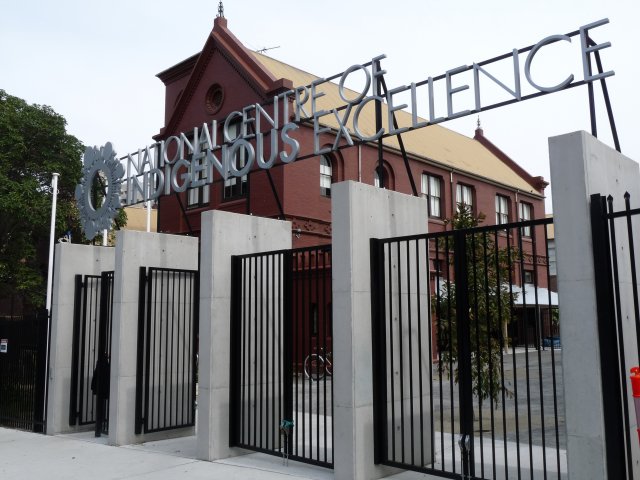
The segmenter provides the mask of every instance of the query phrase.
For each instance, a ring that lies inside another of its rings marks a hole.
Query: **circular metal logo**
[[[115,152],[111,143],[107,142],[104,147],[87,147],[84,154],[82,176],[81,182],[76,187],[75,195],[79,210],[81,223],[86,238],[91,240],[101,231],[109,228],[112,222],[121,206],[119,193],[124,173],[124,168],[118,160]],[[102,203],[97,209],[93,202],[98,202],[93,186],[97,184],[101,191],[99,193],[102,198]]]

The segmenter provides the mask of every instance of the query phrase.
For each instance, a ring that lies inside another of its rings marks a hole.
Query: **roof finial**
[[[224,9],[222,0],[219,1],[218,9],[218,13],[217,17],[220,18],[220,17],[224,18]]]
[[[477,121],[477,128],[479,129],[481,128],[481,124],[479,115],[478,114]]]

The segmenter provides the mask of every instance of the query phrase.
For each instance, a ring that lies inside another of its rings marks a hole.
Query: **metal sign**
[[[86,150],[85,159],[85,174],[76,192],[88,238],[114,217],[113,208],[120,208],[112,195],[98,210],[91,202],[87,191],[96,170],[103,167],[110,186],[126,182],[128,189],[124,205],[131,205],[213,183],[216,177],[226,180],[230,177],[243,177],[254,168],[269,169],[278,161],[284,164],[363,143],[380,141],[384,138],[475,113],[601,80],[614,75],[614,70],[602,71],[598,52],[611,46],[610,42],[596,43],[588,36],[591,30],[609,23],[607,18],[583,26],[571,33],[551,35],[530,46],[487,60],[453,68],[440,75],[390,89],[386,88],[381,62],[387,56],[381,55],[366,63],[353,65],[343,72],[273,96],[269,102],[252,104],[229,114],[221,121],[215,120],[147,146],[122,158],[126,164],[126,174],[104,162],[95,167],[96,148]],[[552,44],[571,41],[577,35],[580,43],[581,80],[577,80],[576,72],[567,72],[565,79],[555,85],[545,85],[534,75],[532,66],[538,53]],[[360,118],[366,105],[386,103],[386,119],[379,119],[375,134],[369,134],[360,129]],[[319,108],[318,99],[326,95],[321,86],[337,80],[340,104],[329,110]],[[313,153],[302,158],[296,132],[304,122],[313,128]],[[498,86],[507,98],[499,102],[483,105],[481,91],[489,85]],[[511,78],[500,78],[489,72],[486,65],[511,63]],[[332,146],[320,146],[320,135],[333,130],[326,125],[327,116],[338,126]],[[469,108],[456,109],[454,103],[466,89],[473,92],[473,101]],[[411,114],[411,124],[400,127],[395,122],[395,111],[408,110]],[[345,87],[352,78],[358,78],[361,86],[355,93]],[[591,54],[596,56],[600,72],[593,74],[591,65]],[[417,112],[420,107],[428,110],[427,119],[420,118]],[[399,103],[398,96],[410,95],[409,103]],[[465,73],[472,76],[469,83],[461,83]],[[264,157],[266,141],[270,148],[269,158]],[[446,112],[436,109],[437,104],[446,104]],[[98,150],[112,152],[110,143]],[[239,134],[231,132],[239,122]],[[241,166],[236,159],[241,157],[245,160]],[[534,92],[525,95],[523,87]]]

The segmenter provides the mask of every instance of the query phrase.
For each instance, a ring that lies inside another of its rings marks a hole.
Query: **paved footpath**
[[[292,461],[286,467],[278,457],[255,453],[214,462],[195,460],[195,437],[120,447],[107,446],[102,439],[95,439],[92,433],[50,436],[0,428],[0,479],[31,480],[117,480],[124,479],[147,480],[245,480],[334,480],[333,471]],[[408,472],[387,478],[393,480],[427,479],[432,477]]]
[[[279,458],[260,454],[252,454],[216,462],[206,462],[189,458],[191,448],[186,442],[155,442],[141,446],[113,447],[94,441],[90,434],[78,435],[50,436],[0,428],[0,479],[33,480],[45,479],[50,480],[114,480],[118,479],[153,480],[247,479],[268,480],[322,480],[333,479],[333,471],[292,462],[286,467]]]

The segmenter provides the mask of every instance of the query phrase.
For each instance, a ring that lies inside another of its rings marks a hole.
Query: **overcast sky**
[[[348,67],[384,53],[387,85],[391,88],[442,74],[453,68],[484,60],[530,45],[550,35],[569,33],[581,26],[606,17],[611,23],[591,31],[595,42],[611,41],[612,47],[601,52],[605,70],[614,70],[616,75],[607,80],[623,154],[640,161],[640,93],[637,84],[640,74],[636,32],[640,18],[640,0],[595,1],[591,0],[518,1],[344,0],[306,1],[226,0],[223,6],[229,29],[250,49],[278,47],[267,51],[268,55],[324,78],[343,71]],[[45,1],[25,0],[0,0],[0,88],[31,103],[47,104],[68,120],[68,131],[87,145],[101,145],[111,140],[120,156],[152,142],[151,138],[164,124],[164,85],[154,75],[201,50],[212,27],[217,10],[218,1],[114,0],[103,2],[72,0]],[[483,113],[479,116],[486,136],[532,174],[549,178],[547,137],[579,130],[590,130],[587,87],[580,87]],[[549,84],[558,83],[572,73],[581,80],[576,36],[573,45],[562,45],[539,54],[538,76]],[[599,87],[597,89],[599,139],[613,146]],[[444,125],[472,137],[477,119],[475,114]]]

